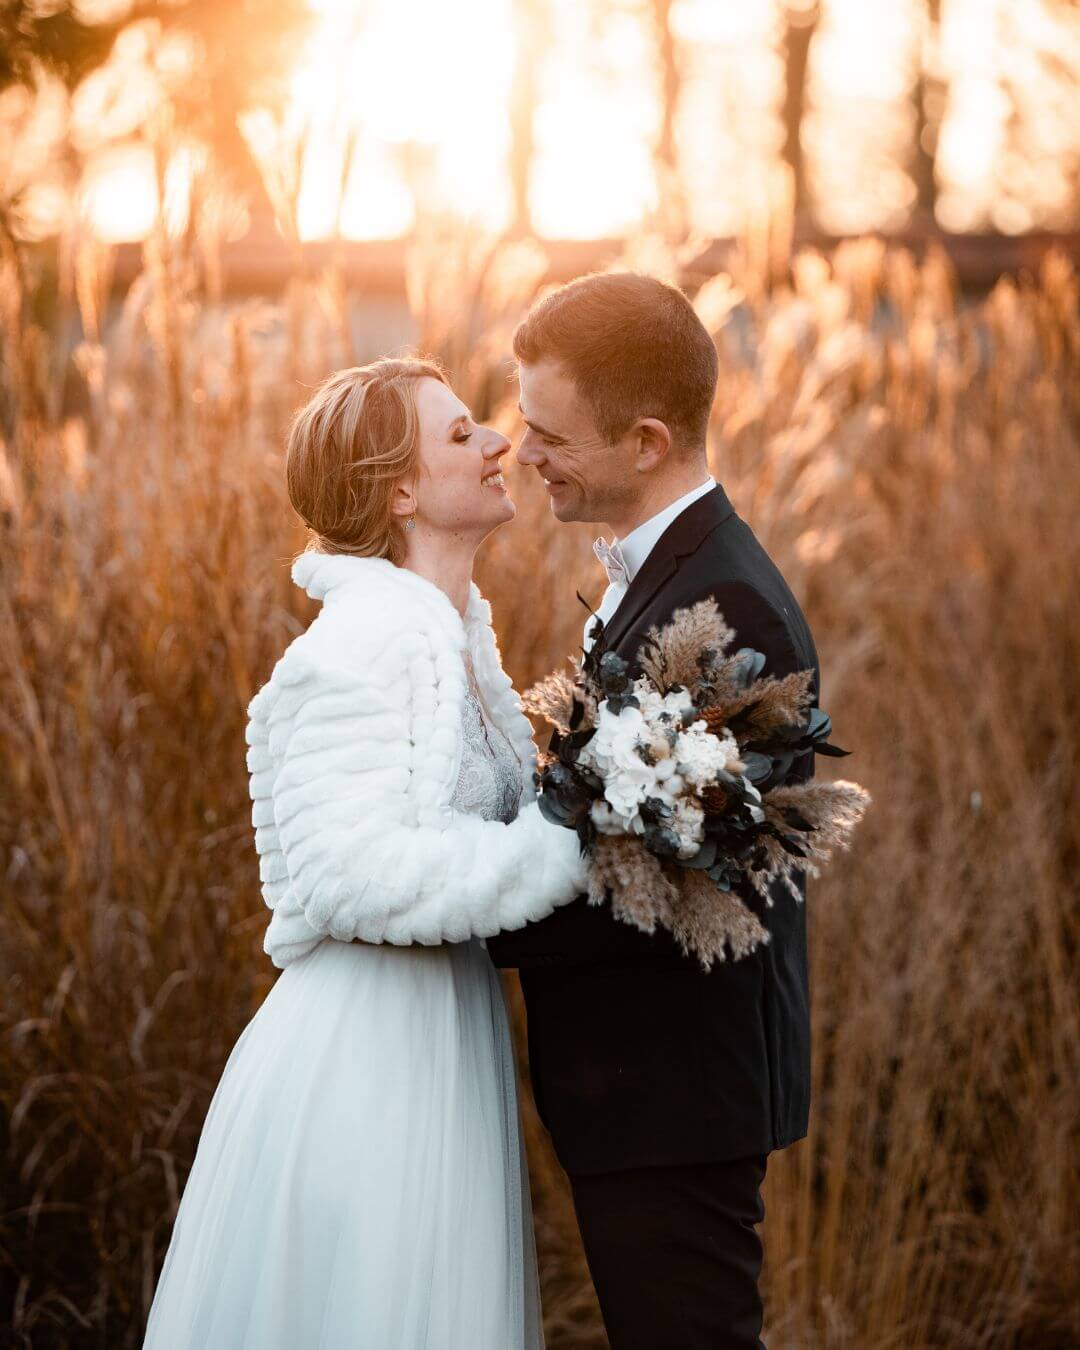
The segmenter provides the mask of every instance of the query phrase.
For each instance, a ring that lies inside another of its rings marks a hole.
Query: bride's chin
[[[517,513],[517,507],[507,495],[497,504],[489,504],[482,516],[478,514],[466,528],[478,531],[481,536],[486,536],[514,519]]]

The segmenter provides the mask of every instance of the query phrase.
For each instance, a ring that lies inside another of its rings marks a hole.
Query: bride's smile
[[[516,510],[502,473],[502,457],[510,450],[510,439],[493,428],[477,424],[460,398],[445,384],[429,376],[417,382],[416,407],[419,420],[419,472],[413,487],[414,498],[409,507],[415,514],[417,531],[436,529],[474,537],[478,544],[491,530],[515,518]]]

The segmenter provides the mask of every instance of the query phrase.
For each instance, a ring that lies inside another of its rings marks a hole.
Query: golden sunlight
[[[291,80],[291,113],[305,131],[307,147],[299,204],[300,233],[308,238],[329,234],[338,226],[350,238],[394,236],[409,228],[418,209],[445,211],[499,230],[507,218],[507,191],[504,167],[508,146],[506,115],[513,56],[509,9],[504,0],[477,0],[465,7],[448,6],[440,0],[374,0],[360,20],[350,0],[312,0],[320,20]]]
[[[531,10],[524,0],[474,0],[456,7],[439,0],[309,0],[317,20],[290,76],[284,111],[250,108],[239,124],[268,180],[289,167],[283,190],[299,237],[393,238],[408,233],[419,218],[450,217],[498,233],[514,218],[512,117],[525,89],[531,145],[527,197],[532,226],[542,237],[585,238],[633,233],[658,206],[657,143],[662,116],[658,43],[649,4],[594,6],[575,0],[551,0]],[[933,52],[927,46],[927,20],[920,0],[824,0],[811,54],[803,138],[817,217],[825,228],[841,232],[902,226],[915,200],[908,168],[913,73],[922,52],[949,91],[940,108],[938,218],[949,229],[1016,229],[1070,210],[1062,150],[1075,142],[1076,96],[1061,90],[1027,115],[1028,145],[1017,149],[1006,141],[1009,108],[1044,88],[1044,57],[1063,45],[1064,64],[1080,67],[1080,34],[1038,0],[945,0]],[[681,84],[674,134],[689,225],[704,234],[729,235],[763,207],[784,135],[781,0],[677,0],[670,15]],[[98,233],[112,239],[144,236],[159,200],[148,152],[106,147],[89,156],[82,207]],[[146,37],[127,35],[114,61],[123,98],[146,101],[155,79],[155,56]],[[172,214],[182,225],[185,165],[170,165]]]
[[[128,144],[100,152],[91,162],[79,197],[79,208],[84,219],[90,222],[96,235],[107,242],[119,242],[146,237],[153,225],[158,208],[152,153],[147,146]]]

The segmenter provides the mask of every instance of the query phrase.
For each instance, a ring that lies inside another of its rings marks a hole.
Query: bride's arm
[[[381,689],[355,672],[298,663],[289,672],[285,711],[267,724],[256,719],[247,723],[254,821],[262,880],[280,889],[286,882],[312,928],[339,940],[430,944],[488,936],[544,917],[582,892],[586,871],[574,832],[548,824],[532,802],[509,825],[454,811],[442,828],[414,824],[417,803],[409,798],[414,751],[410,736],[415,692]],[[272,775],[269,742],[282,735],[280,768]]]

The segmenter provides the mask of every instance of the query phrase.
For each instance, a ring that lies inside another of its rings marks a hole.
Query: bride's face
[[[502,480],[501,461],[511,446],[508,438],[492,428],[476,425],[467,408],[448,386],[431,377],[420,379],[415,392],[420,427],[419,474],[411,489],[417,527],[451,533],[483,536],[514,517],[516,509]]]

